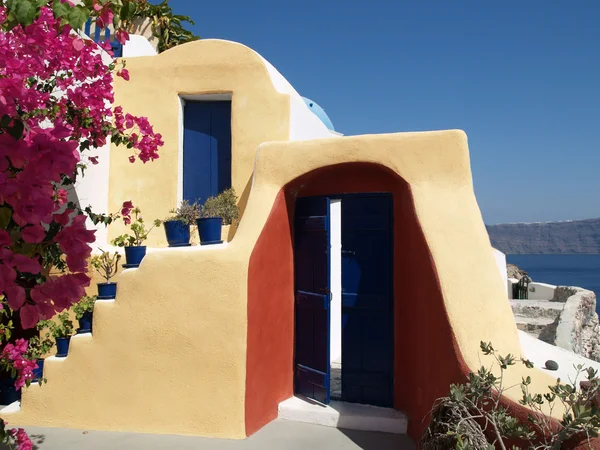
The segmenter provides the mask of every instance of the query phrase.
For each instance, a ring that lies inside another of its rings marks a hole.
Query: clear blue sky
[[[201,37],[226,39],[245,43],[268,59],[302,95],[313,99],[325,109],[339,132],[355,134],[459,128],[468,133],[476,195],[486,223],[558,220],[600,217],[600,0],[451,1],[353,0],[215,0],[170,0],[176,13],[192,16],[196,23],[194,29]]]

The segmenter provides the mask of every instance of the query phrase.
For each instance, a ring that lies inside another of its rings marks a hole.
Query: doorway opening
[[[331,399],[387,407],[393,407],[394,378],[393,275],[393,197],[388,193],[369,193],[297,198],[294,225],[295,317],[295,348],[294,381],[295,393],[328,405]]]

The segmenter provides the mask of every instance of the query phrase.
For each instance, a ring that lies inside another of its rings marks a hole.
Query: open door
[[[297,198],[296,205],[294,227],[295,299],[295,393],[302,395],[324,404],[329,404],[330,398],[330,236],[329,228],[330,200],[325,197]]]

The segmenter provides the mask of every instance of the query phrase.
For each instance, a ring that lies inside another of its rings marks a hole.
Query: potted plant
[[[109,280],[116,275],[118,270],[118,264],[121,258],[121,254],[116,251],[112,254],[101,250],[103,254],[95,255],[91,258],[91,264],[95,269],[107,282],[101,283],[97,283],[98,293],[97,299],[104,300],[113,299],[116,297],[117,283],[113,282]]]
[[[27,353],[28,359],[36,361],[36,367],[33,371],[33,382],[42,382],[46,380],[43,378],[44,356],[48,354],[54,345],[54,341],[51,338],[47,326],[48,321],[41,321],[36,326],[39,332],[39,336],[34,336],[29,339],[28,351]]]
[[[56,357],[66,357],[68,353],[69,345],[74,328],[73,322],[70,320],[68,312],[64,312],[57,315],[57,320],[50,320],[45,322],[49,329],[51,334],[56,341],[57,351]]]
[[[195,203],[191,203],[184,199],[177,208],[172,209],[168,212],[173,215],[162,222],[164,226],[165,232],[169,247],[190,246],[190,225],[194,225],[198,217],[198,205]]]
[[[77,331],[78,334],[84,333],[88,333],[92,332],[92,322],[94,306],[96,300],[96,296],[85,296],[78,302],[74,304],[72,308],[77,320],[79,321],[79,328]]]
[[[141,245],[147,238],[151,230],[155,227],[160,226],[160,220],[155,220],[152,227],[147,229],[139,208],[133,206],[131,202],[124,202],[121,215],[125,224],[130,226],[131,234],[124,234],[114,239],[111,244],[125,248],[126,264],[123,265],[124,268],[138,268],[146,253],[146,246]],[[133,218],[130,216],[133,212]]]
[[[216,196],[208,198],[199,210],[199,217],[197,220],[198,229],[200,237],[201,245],[214,244],[222,243],[221,236],[221,229],[223,224],[230,225],[238,219],[239,215],[239,210],[237,204],[237,197],[234,190],[230,188]]]

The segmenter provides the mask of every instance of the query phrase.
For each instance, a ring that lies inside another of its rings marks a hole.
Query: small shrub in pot
[[[70,320],[68,312],[58,313],[55,320],[41,321],[42,326],[47,326],[56,342],[57,350],[56,357],[63,357],[67,356],[69,347],[70,340],[74,330],[74,323]]]
[[[109,299],[113,299],[116,297],[117,283],[109,281],[117,274],[118,268],[118,264],[122,256],[119,252],[110,253],[101,250],[102,254],[93,256],[91,260],[91,264],[95,269],[106,281],[105,283],[97,283],[98,291],[98,299],[104,300]]]
[[[239,216],[239,208],[237,204],[237,197],[233,188],[224,191],[218,195],[207,199],[200,209],[199,214],[199,218],[197,221],[201,245],[221,243],[221,229],[222,225],[230,225],[238,220]]]
[[[146,246],[142,245],[148,237],[149,233],[156,227],[160,226],[161,221],[156,219],[151,227],[147,229],[139,207],[134,207],[131,201],[123,203],[121,214],[124,223],[130,227],[131,234],[127,233],[119,236],[112,241],[113,245],[125,248],[126,263],[123,267],[128,268],[134,268],[138,267],[146,253]]]
[[[197,203],[191,203],[187,200],[183,200],[178,207],[170,210],[171,216],[165,219],[162,223],[164,225],[166,237],[170,247],[189,246],[190,244],[190,226],[195,224],[199,216],[198,206]]]
[[[96,300],[96,296],[85,296],[78,302],[73,305],[72,309],[75,314],[76,318],[79,322],[79,329],[76,331],[79,333],[85,333],[92,332],[92,324],[94,305]]]

